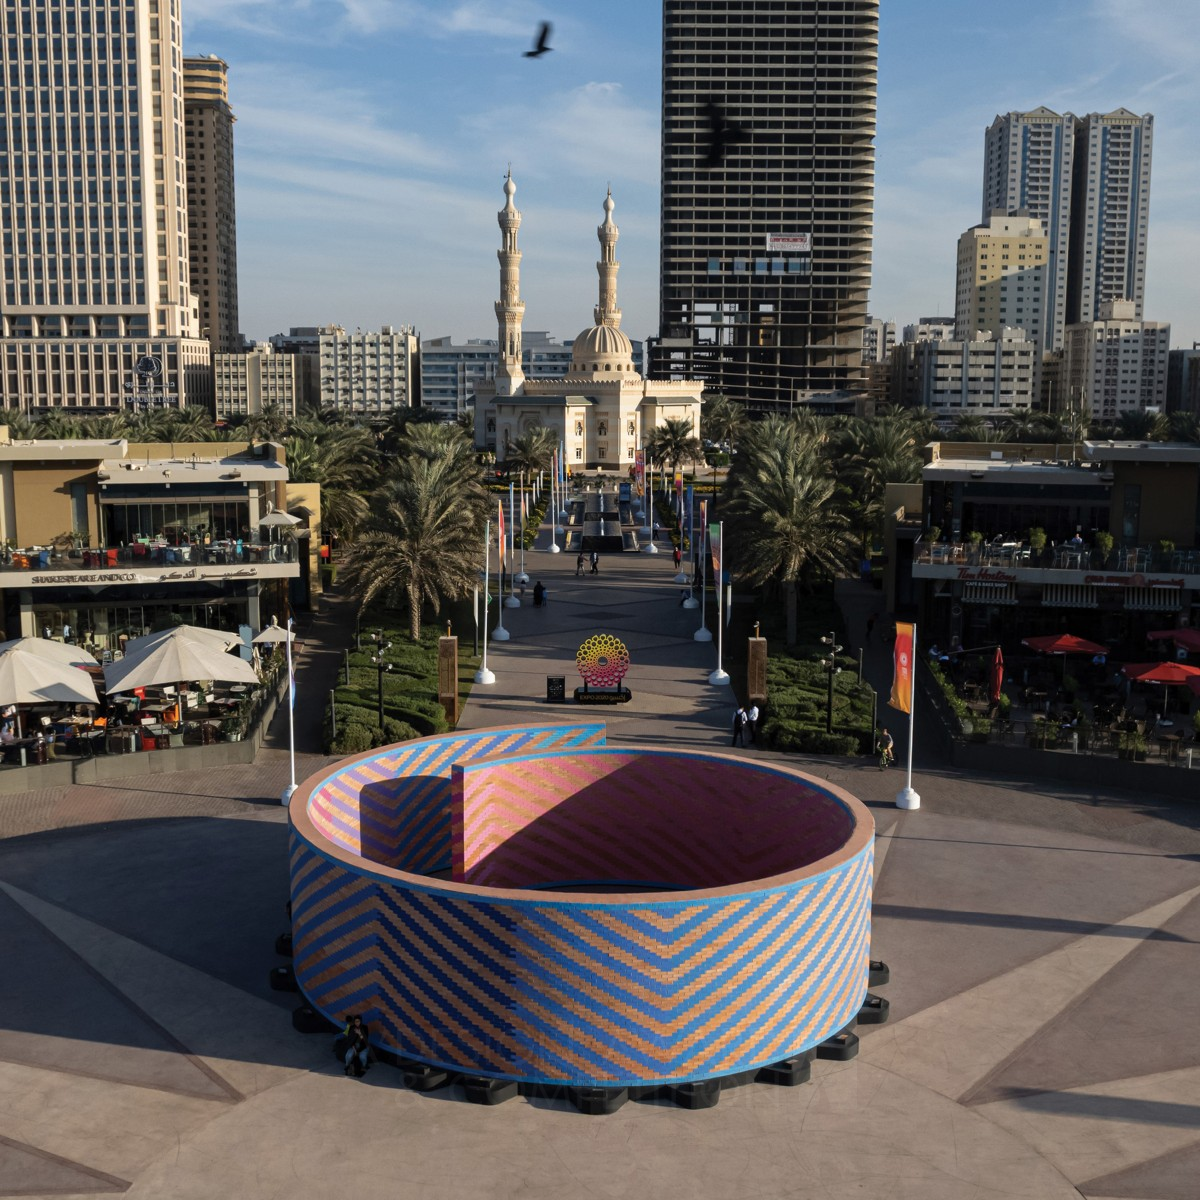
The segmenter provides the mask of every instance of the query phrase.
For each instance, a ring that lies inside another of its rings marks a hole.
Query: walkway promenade
[[[794,1090],[755,1085],[724,1093],[717,1108],[699,1113],[639,1102],[607,1118],[585,1118],[559,1102],[517,1099],[494,1109],[467,1105],[457,1093],[406,1092],[396,1071],[376,1066],[362,1082],[344,1077],[325,1037],[293,1033],[289,1013],[297,998],[268,989],[275,936],[285,929],[286,823],[277,798],[288,778],[285,713],[255,766],[28,793],[0,802],[0,1196],[127,1196],[158,1200],[326,1200],[331,1196],[455,1200],[475,1194],[525,1200],[676,1194],[715,1200],[832,1200],[884,1195],[891,1200],[1193,1200],[1200,1171],[1200,1045],[1192,1032],[1200,981],[1200,814],[1196,809],[1128,796],[1039,790],[1034,783],[998,785],[927,767],[918,741],[919,812],[900,813],[891,802],[903,779],[865,760],[789,760],[860,795],[878,821],[873,953],[891,965],[891,1023],[861,1030],[861,1055],[850,1063],[816,1062],[811,1083]],[[562,675],[573,692],[575,648],[592,632],[618,633],[630,648],[632,704],[593,710],[620,744],[691,745],[752,757],[758,749],[728,750],[732,689],[707,685],[716,647],[692,641],[699,613],[681,609],[668,554],[604,556],[598,577],[575,579],[573,556],[531,553],[526,568],[551,591],[548,607],[504,610],[512,641],[488,646],[496,685],[475,691],[462,716],[466,727],[579,715],[577,707],[545,704],[545,676]],[[318,712],[353,624],[338,599],[305,630],[300,656],[299,776],[320,768]],[[852,646],[861,638],[878,594],[851,584],[840,592]],[[886,683],[886,651],[868,647],[867,676]]]

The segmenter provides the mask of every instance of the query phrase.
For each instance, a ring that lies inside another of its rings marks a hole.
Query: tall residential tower
[[[786,405],[807,392],[859,387],[863,381],[862,342],[871,272],[879,0],[780,0],[772,5],[750,0],[664,0],[660,334],[651,352],[652,373],[699,380],[761,409]]]
[[[1108,114],[1092,113],[1082,118],[1041,108],[997,116],[986,132],[982,216],[985,226],[994,214],[1025,216],[1040,221],[1048,239],[1046,310],[1041,328],[1044,351],[1062,350],[1066,325],[1096,319],[1102,304],[1114,300],[1131,299],[1140,319],[1144,292],[1153,119],[1120,109]]]

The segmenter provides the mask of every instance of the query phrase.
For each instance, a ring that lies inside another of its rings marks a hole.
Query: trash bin
[[[560,677],[548,676],[546,683],[546,698],[548,703],[561,703],[565,701],[565,677]]]

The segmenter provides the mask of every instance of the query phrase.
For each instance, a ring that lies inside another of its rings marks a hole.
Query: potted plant
[[[1159,539],[1157,544],[1160,557],[1164,568],[1168,567],[1170,558],[1174,554],[1176,547],[1174,541],[1169,539]]]
[[[1047,541],[1047,535],[1044,527],[1032,527],[1029,531],[1029,542],[1031,551],[1035,561],[1040,559],[1045,549]]]
[[[940,526],[935,525],[931,525],[928,531],[928,540],[931,544],[939,541],[941,536],[942,530]]]
[[[976,716],[971,720],[972,730],[969,736],[969,740],[976,743],[986,743],[989,739],[992,729],[992,722],[988,717]]]
[[[1107,531],[1099,531],[1095,534],[1094,543],[1100,559],[1098,566],[1104,567],[1107,563],[1113,549],[1114,543],[1113,535]]]
[[[1068,673],[1063,675],[1062,682],[1062,690],[1067,694],[1072,697],[1078,692],[1079,686],[1079,680],[1073,675]]]
[[[1118,757],[1127,760],[1145,761],[1147,752],[1147,743],[1143,735],[1135,730],[1125,730],[1120,736],[1118,744]]]

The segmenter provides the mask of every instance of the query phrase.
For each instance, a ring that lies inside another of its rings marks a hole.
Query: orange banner
[[[911,624],[897,622],[896,627],[896,634],[894,646],[894,676],[889,705],[904,713],[912,713],[913,679],[913,648],[915,627]]]

